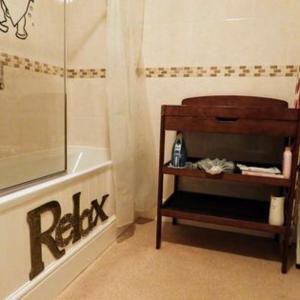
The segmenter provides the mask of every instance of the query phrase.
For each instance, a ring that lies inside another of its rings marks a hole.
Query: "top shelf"
[[[225,133],[254,135],[287,136],[295,137],[297,133],[298,122],[299,118],[299,111],[295,109],[281,109],[249,108],[240,109],[236,107],[224,107],[220,106],[216,107],[201,107],[185,105],[162,105],[163,128],[166,130],[195,131],[202,132]]]
[[[230,106],[203,106],[177,105],[162,105],[162,115],[169,116],[178,116],[199,117],[202,119],[209,119],[217,117],[226,117],[230,118],[235,117],[239,119],[256,120],[263,120],[286,121],[299,121],[299,113],[298,109],[280,108],[281,109],[276,108],[254,107],[244,107],[242,108]]]
[[[163,166],[163,173],[173,175],[179,176],[194,177],[206,179],[223,180],[225,181],[240,182],[256,184],[260,184],[272,186],[283,187],[290,187],[291,183],[290,179],[276,178],[269,177],[255,176],[244,175],[237,173],[223,173],[215,175],[211,175],[203,171],[198,169],[184,168],[175,168],[169,167],[169,162]]]

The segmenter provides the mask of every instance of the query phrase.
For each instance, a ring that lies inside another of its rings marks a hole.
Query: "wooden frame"
[[[288,267],[288,254],[293,215],[300,137],[300,117],[299,110],[289,109],[286,102],[281,100],[258,97],[242,96],[208,96],[184,99],[181,105],[163,105],[161,112],[160,147],[159,163],[157,217],[156,248],[161,248],[161,238],[162,216],[173,217],[173,224],[177,223],[178,218],[186,219],[261,231],[283,235],[282,268],[282,273],[287,273]],[[292,170],[290,179],[272,178],[234,174],[222,174],[215,176],[210,176],[200,170],[170,168],[164,163],[165,141],[165,130],[236,134],[251,135],[263,135],[276,136],[284,138],[288,137],[293,140],[292,155]],[[184,193],[178,190],[178,180],[179,176],[203,178],[226,181],[232,181],[253,184],[258,184],[281,187],[287,196],[285,203],[285,224],[281,226],[268,225],[267,218],[269,208],[268,203],[261,204],[254,200],[236,199],[227,199],[231,205],[231,210],[227,207],[222,210],[222,197],[188,193]],[[163,203],[163,174],[173,174],[175,184],[174,193]],[[251,214],[245,214],[245,206]]]

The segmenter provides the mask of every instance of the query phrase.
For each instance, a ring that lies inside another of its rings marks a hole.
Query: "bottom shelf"
[[[276,233],[283,233],[285,229],[285,226],[275,226],[268,224],[269,206],[269,202],[219,196],[200,194],[187,192],[177,191],[161,206],[161,215],[181,219],[185,219],[230,226],[267,232]]]

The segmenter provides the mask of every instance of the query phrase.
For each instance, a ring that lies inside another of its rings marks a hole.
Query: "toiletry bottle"
[[[292,156],[291,147],[287,146],[284,151],[283,156],[282,172],[285,179],[286,178],[290,178],[291,170],[292,160]]]
[[[187,156],[186,150],[184,142],[182,133],[179,133],[176,138],[175,142],[173,146],[172,155],[172,166],[178,168],[182,168],[186,166]]]

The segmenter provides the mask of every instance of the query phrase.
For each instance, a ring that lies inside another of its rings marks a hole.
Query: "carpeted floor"
[[[162,250],[155,250],[154,246],[155,236],[155,223],[141,220],[136,224],[126,231],[113,246],[74,281],[58,298],[59,300],[70,299],[74,300],[78,299],[137,300],[152,299],[159,300],[194,299],[201,300],[236,299],[249,300],[256,299],[285,300],[289,299],[300,300],[300,272],[293,265],[287,275],[282,275],[280,271],[278,244],[272,240],[181,225],[164,224]]]

